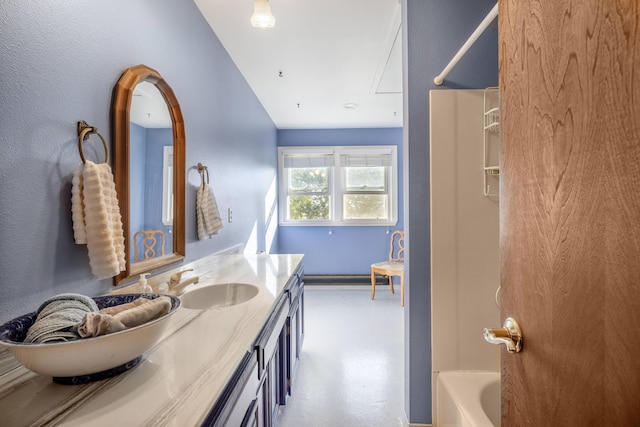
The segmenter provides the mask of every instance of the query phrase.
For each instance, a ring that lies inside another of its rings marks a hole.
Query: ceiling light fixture
[[[254,13],[251,18],[251,23],[254,27],[261,28],[271,28],[275,26],[275,18],[272,13],[269,3],[269,0],[255,0],[254,7]]]
[[[342,105],[344,108],[350,110],[354,110],[358,108],[358,104],[354,103],[346,103]]]

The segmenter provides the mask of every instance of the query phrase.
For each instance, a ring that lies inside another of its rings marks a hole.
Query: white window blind
[[[345,167],[387,167],[392,165],[392,154],[374,154],[370,155],[362,154],[342,154],[340,157],[340,166]]]
[[[283,161],[284,168],[304,168],[327,167],[334,167],[334,159],[333,154],[310,155],[298,154],[293,154],[291,155],[285,155]]]

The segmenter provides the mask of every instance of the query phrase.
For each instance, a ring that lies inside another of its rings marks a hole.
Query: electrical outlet
[[[232,208],[228,208],[228,223],[232,223],[233,217],[233,213]]]

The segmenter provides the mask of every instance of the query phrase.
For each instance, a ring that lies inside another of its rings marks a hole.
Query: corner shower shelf
[[[499,122],[500,116],[499,109],[500,108],[496,107],[489,110],[484,113],[484,129],[490,132],[494,133],[498,133],[500,130],[500,120]]]
[[[483,195],[489,197],[498,197],[499,193],[499,185],[500,167],[495,164],[499,164],[500,154],[500,120],[499,97],[499,92],[497,87],[485,88],[484,95],[484,126],[483,139],[484,161],[483,167],[484,171],[483,176]]]
[[[484,169],[486,174],[489,175],[500,175],[500,170],[499,166],[485,166]]]

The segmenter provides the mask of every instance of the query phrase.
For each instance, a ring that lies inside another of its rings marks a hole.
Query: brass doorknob
[[[509,353],[516,353],[522,351],[523,339],[522,332],[517,322],[513,318],[509,317],[505,319],[503,328],[494,329],[484,328],[484,337],[487,342],[494,344],[505,344]]]

